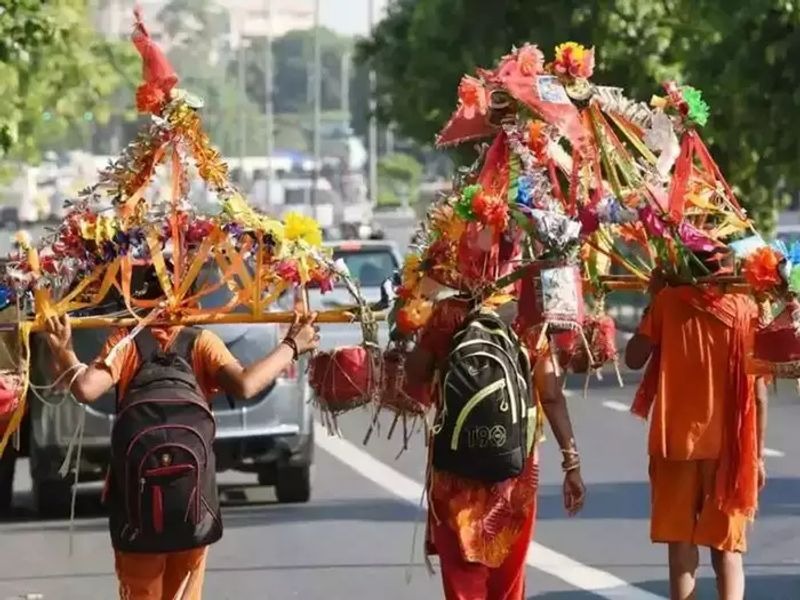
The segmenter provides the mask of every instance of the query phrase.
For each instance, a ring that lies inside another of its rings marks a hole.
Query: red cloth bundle
[[[616,327],[612,318],[606,315],[597,317],[591,316],[584,321],[584,334],[588,342],[591,356],[590,360],[582,337],[578,331],[569,331],[557,334],[554,338],[559,362],[562,368],[568,369],[575,373],[585,373],[590,369],[597,369],[607,363],[614,361],[617,357],[616,336]]]
[[[11,418],[19,405],[20,380],[18,375],[6,373],[0,373],[0,435],[4,432]]]
[[[794,378],[800,377],[800,338],[795,327],[795,317],[793,313],[800,311],[800,305],[793,301],[768,325],[758,330],[755,334],[750,369],[759,375],[773,375],[777,377]]]
[[[329,352],[320,352],[311,361],[309,378],[311,387],[315,391],[319,405],[335,414],[356,408],[369,402],[376,383],[375,372],[372,355],[369,350],[362,346],[339,348]]]
[[[423,382],[413,382],[408,380],[405,375],[405,368],[406,353],[399,349],[394,348],[386,351],[383,358],[383,374],[380,401],[381,406],[389,409],[397,413],[403,413],[413,415],[424,415],[432,403],[431,386]]]
[[[537,261],[525,267],[527,271],[519,283],[519,310],[517,323],[521,332],[545,326],[552,331],[579,330],[584,319],[584,308],[581,276],[578,267],[551,261]]]

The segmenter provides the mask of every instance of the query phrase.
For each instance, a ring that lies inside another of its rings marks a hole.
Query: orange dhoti
[[[683,542],[730,552],[746,552],[746,530],[749,519],[745,514],[727,514],[720,509],[715,493],[718,460],[671,460],[650,456],[651,499],[652,503],[651,530],[651,541],[658,543]]]
[[[191,550],[171,553],[146,554],[115,552],[115,563],[119,584],[120,600],[201,600],[207,552],[206,547]]]
[[[528,547],[534,533],[538,479],[537,458],[535,454],[530,457],[523,473],[518,477],[495,484],[471,481],[445,473],[434,471],[430,496],[429,532],[432,552],[439,555],[446,600],[523,600],[525,596],[525,567]]]

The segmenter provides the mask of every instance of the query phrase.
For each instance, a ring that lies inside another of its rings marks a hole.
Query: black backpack
[[[435,468],[471,479],[488,482],[502,481],[522,473],[533,444],[537,420],[537,408],[533,400],[530,362],[526,351],[509,325],[513,317],[510,312],[516,312],[516,302],[505,304],[500,310],[504,315],[485,309],[472,310],[454,339],[445,367],[439,371],[439,384],[441,388],[439,414],[433,432],[432,463]]]
[[[192,367],[192,352],[199,330],[186,327],[179,332],[169,351],[164,351],[148,329],[142,330],[134,339],[142,363],[123,398],[118,398],[116,417],[111,436],[111,457],[108,494],[112,545],[117,550],[127,552],[154,553],[181,551],[204,546],[218,541],[222,535],[222,524],[217,489],[214,451],[215,421],[207,401],[200,389]]]

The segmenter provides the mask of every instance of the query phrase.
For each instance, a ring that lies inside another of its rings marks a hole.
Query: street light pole
[[[368,134],[369,156],[369,188],[371,205],[376,206],[378,197],[377,164],[377,122],[375,113],[377,108],[376,95],[376,74],[374,69],[370,69],[369,76],[369,123]],[[372,32],[375,24],[374,5],[374,0],[368,0],[368,19],[370,32]]]
[[[244,174],[244,161],[247,150],[246,143],[247,128],[246,115],[246,101],[245,64],[246,54],[244,37],[242,36],[239,41],[239,50],[238,54],[239,60],[238,70],[239,96],[239,125],[240,129],[239,152],[240,160],[239,169],[239,184],[243,186],[245,181]]]
[[[321,59],[320,14],[320,0],[315,0],[314,7],[314,46],[313,81],[314,85],[313,126],[313,149],[314,155],[313,178],[313,186],[311,196],[311,202],[312,216],[316,217],[315,210],[316,212],[317,189],[320,175],[321,147],[320,133],[321,123],[321,102],[322,84]]]
[[[271,186],[273,178],[274,133],[273,76],[272,33],[272,0],[265,0],[266,21],[265,60],[265,110],[266,132],[266,150],[267,166],[265,176],[265,185],[266,189],[265,200],[267,207],[271,207]]]

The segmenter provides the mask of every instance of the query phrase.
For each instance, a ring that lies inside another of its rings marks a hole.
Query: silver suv
[[[259,484],[274,486],[278,502],[307,502],[311,492],[310,472],[313,458],[313,412],[309,401],[311,394],[305,375],[305,363],[301,361],[259,397],[243,403],[221,395],[213,399],[212,406],[217,422],[216,450],[218,471],[233,470],[257,474]],[[31,396],[27,434],[34,502],[41,515],[65,514],[69,505],[72,479],[64,480],[58,472],[78,422],[81,410],[86,410],[86,420],[79,476],[82,482],[97,481],[104,478],[109,455],[110,435],[114,417],[115,396],[111,394],[84,408],[69,400],[61,401],[61,393],[55,392],[43,402]],[[237,358],[246,365],[264,356],[278,344],[283,334],[282,326],[268,324],[226,325],[208,326],[222,339]],[[81,360],[88,361],[97,356],[109,332],[105,330],[75,330],[74,335],[75,350]],[[42,338],[33,338],[32,343],[32,382],[40,383],[52,380],[50,352]],[[219,295],[204,302],[207,307],[226,303],[227,287]]]

